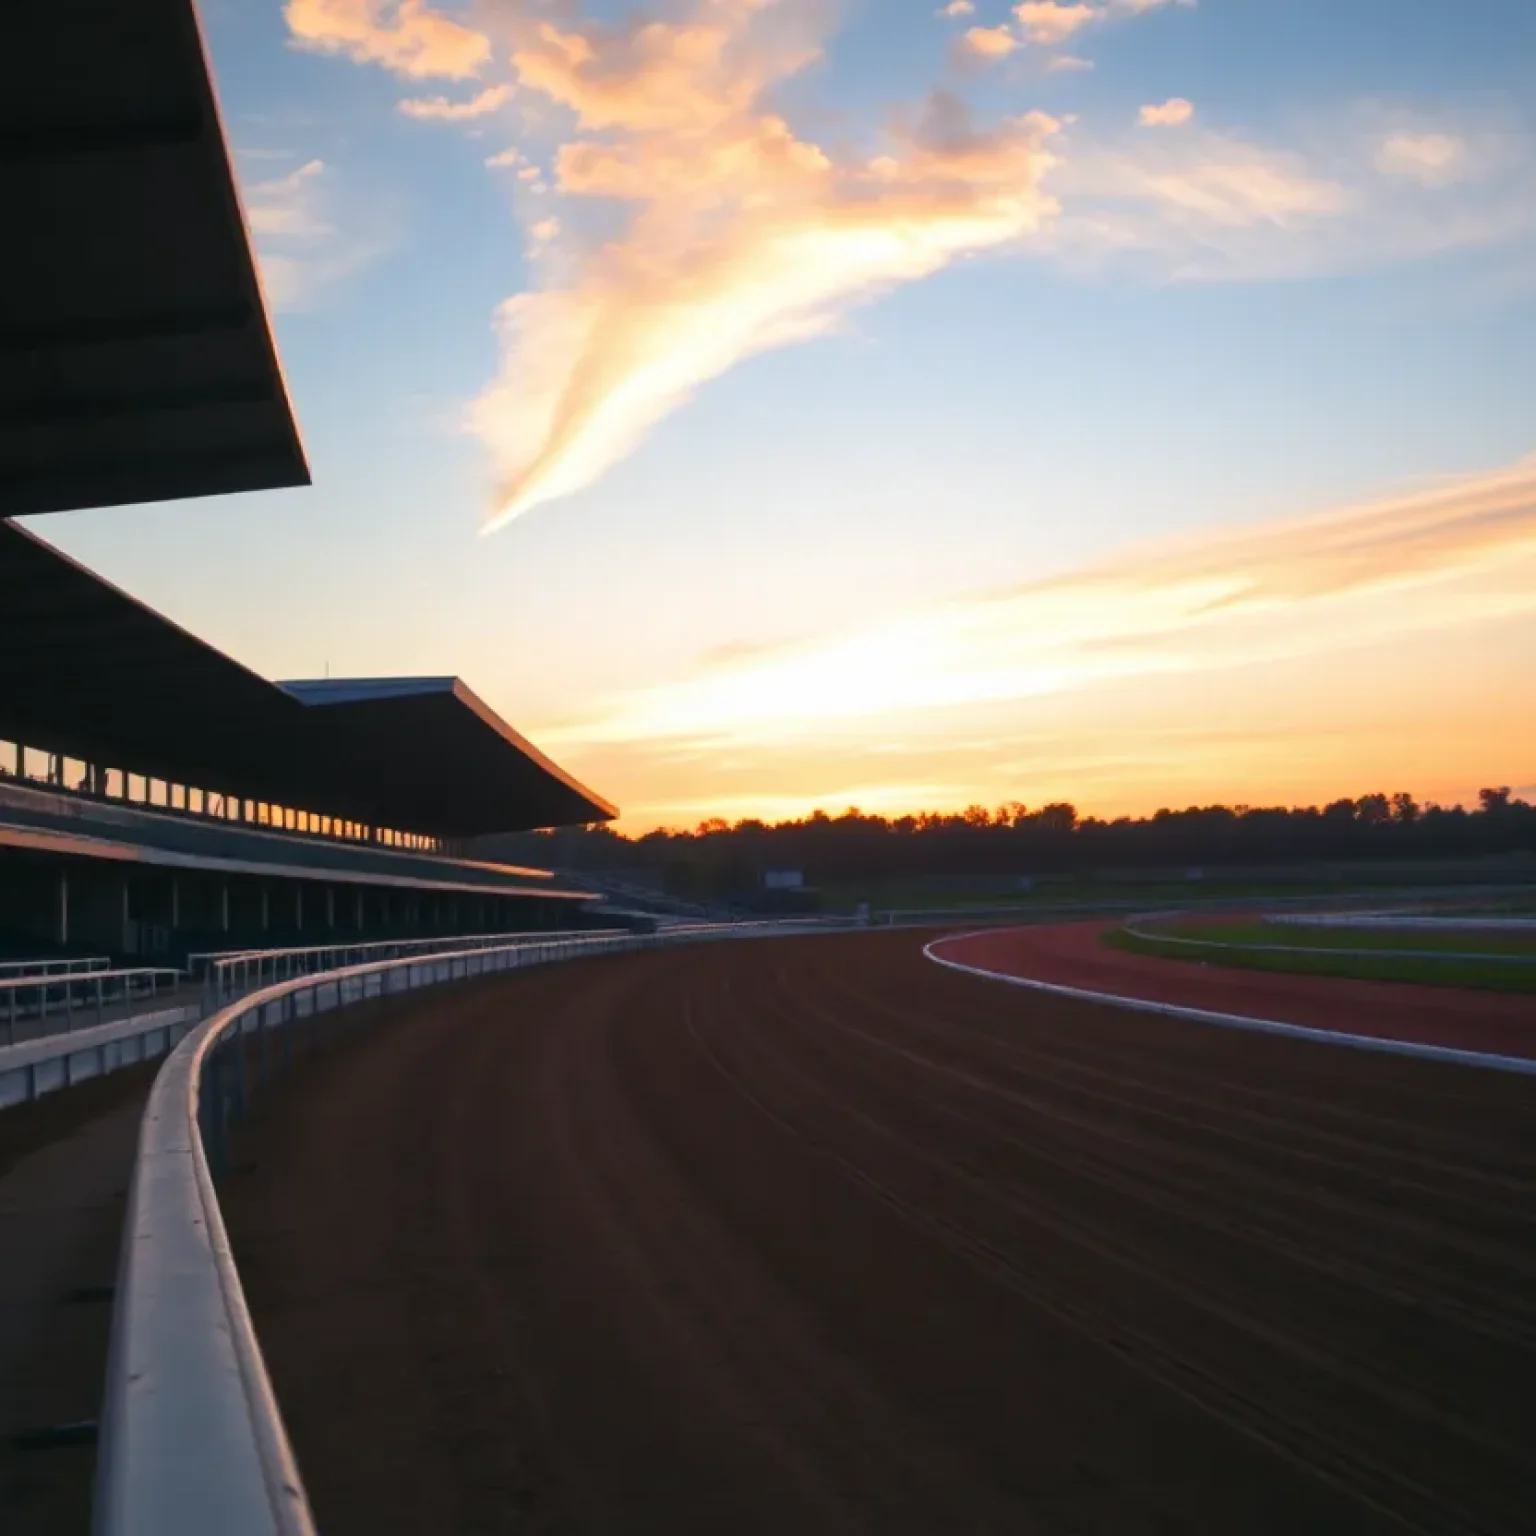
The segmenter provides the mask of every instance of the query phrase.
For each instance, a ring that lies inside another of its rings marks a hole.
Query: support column
[[[60,946],[66,946],[69,942],[69,894],[67,874],[61,873],[58,878],[56,927],[56,940]]]
[[[335,929],[335,895],[334,888],[326,887],[326,924],[329,929]]]
[[[230,930],[230,899],[227,881],[221,882],[220,893],[220,921],[221,931],[227,934]]]
[[[297,933],[301,936],[303,932],[304,916],[303,887],[301,883],[295,883],[295,920]]]
[[[264,882],[260,889],[260,923],[261,931],[264,935],[268,931],[269,923],[269,890]]]

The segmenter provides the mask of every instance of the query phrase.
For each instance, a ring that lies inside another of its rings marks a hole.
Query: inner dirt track
[[[1536,1402],[1536,1080],[1196,1025],[1050,997],[945,971],[922,958],[920,936],[888,932],[685,948],[549,968],[397,1000],[265,1095],[222,1196],[260,1337],[324,1536],[385,1532],[1492,1532],[1529,1531],[1536,1492],[1528,1429]]]

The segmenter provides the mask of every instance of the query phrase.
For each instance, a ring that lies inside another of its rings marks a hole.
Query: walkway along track
[[[923,961],[919,935],[884,932],[613,957],[402,998],[390,1022],[319,1058],[261,1100],[221,1195],[264,1350],[322,1532],[1035,1531],[1512,1532],[1528,1529],[1536,1479],[1523,1428],[1536,1401],[1536,1082],[1083,1005],[955,975]]]

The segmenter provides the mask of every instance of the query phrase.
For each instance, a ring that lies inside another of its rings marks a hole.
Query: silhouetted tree
[[[601,826],[476,840],[476,855],[521,864],[612,873],[636,872],[681,894],[715,895],[755,888],[768,868],[798,868],[812,884],[935,876],[1085,875],[1095,872],[1297,864],[1360,859],[1461,859],[1536,853],[1536,808],[1502,787],[1481,790],[1476,810],[1419,803],[1405,791],[1335,800],[1324,807],[1197,806],[1159,809],[1149,817],[1083,818],[1069,802],[1054,802],[1032,812],[1016,799],[990,810],[978,804],[959,812],[919,812],[888,819],[851,808],[834,818],[820,809],[803,818],[770,824],[754,818],[731,825],[718,816],[701,821],[693,832],[660,830],[630,839]]]

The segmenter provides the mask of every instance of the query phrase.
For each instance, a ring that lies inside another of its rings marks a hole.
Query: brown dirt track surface
[[[922,959],[920,938],[900,932],[687,948],[555,967],[404,999],[269,1092],[222,1195],[257,1326],[324,1536],[352,1533],[629,1532],[1528,1532],[1536,1485],[1528,1432],[1536,1397],[1536,1080],[1235,1032],[1054,998],[947,972]]]
[[[1286,1023],[1494,1054],[1536,1057],[1536,996],[1236,968],[1127,951],[1105,945],[1099,936],[1116,925],[1097,921],[1014,928],[959,936],[942,942],[941,955],[958,963],[1067,986]]]

